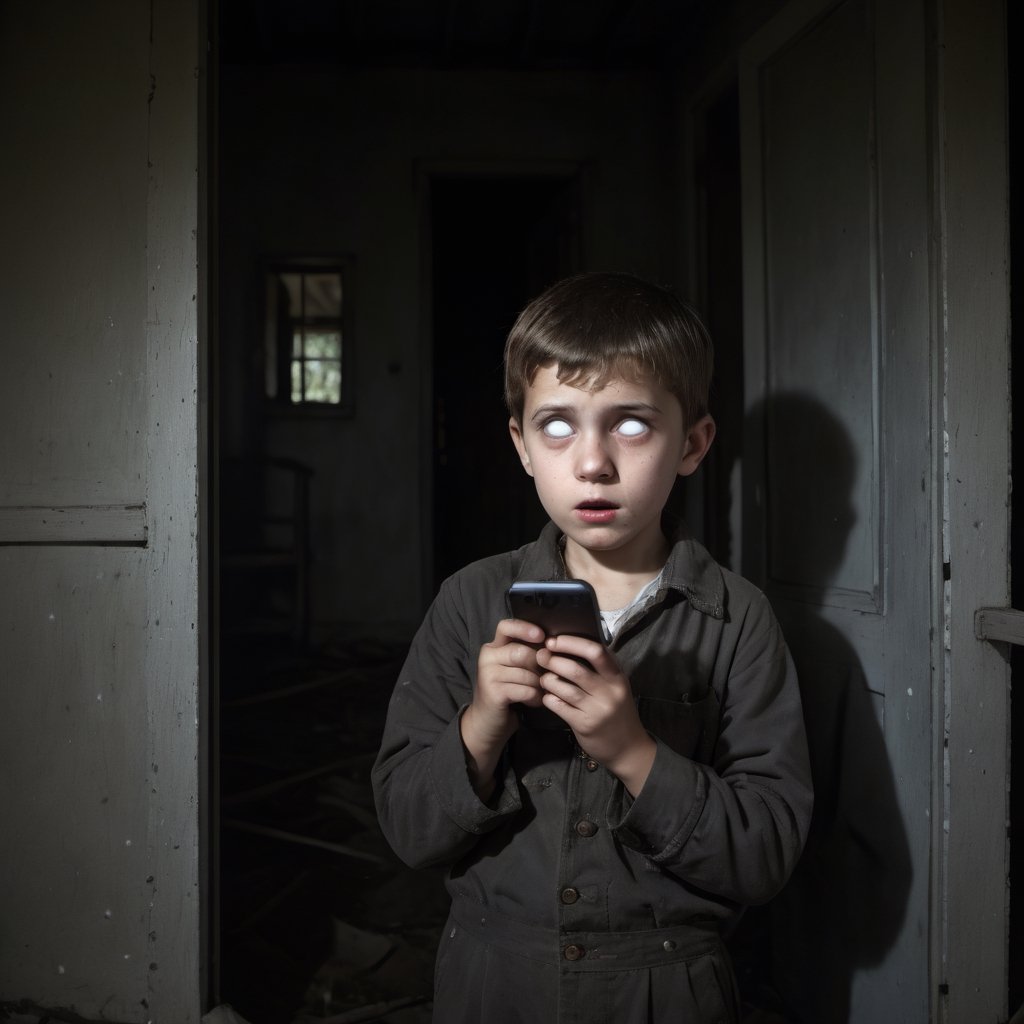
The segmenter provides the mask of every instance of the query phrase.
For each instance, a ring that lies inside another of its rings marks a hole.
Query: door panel
[[[79,7],[56,18],[47,4],[5,5],[0,15],[0,108],[6,152],[18,156],[2,163],[5,204],[5,244],[0,251],[0,277],[3,281],[4,371],[0,376],[0,408],[6,412],[0,438],[0,507],[97,503],[140,504],[144,498],[145,436],[134,428],[144,413],[146,347],[139,344],[146,313],[145,240],[147,95],[149,91],[147,36],[149,20],[145,6],[110,3],[106,15]],[[35,47],[46,39],[42,57]]]
[[[149,1020],[193,1024],[199,1020],[201,959],[199,861],[200,735],[199,394],[197,314],[199,6],[189,0],[105,0],[92,4],[0,4],[0,133],[8,144],[0,168],[5,244],[0,252],[0,325],[5,353],[0,382],[0,917],[0,1003],[73,1009],[76,1019]]]
[[[929,1009],[928,963],[931,777],[932,601],[935,554],[928,237],[929,224],[923,9],[858,0],[793,3],[751,40],[741,57],[741,77],[747,422],[744,446],[743,571],[764,585],[783,623],[800,675],[816,790],[815,815],[805,857],[775,908],[776,981],[802,1021],[927,1021]],[[898,35],[898,51],[885,43]]]
[[[137,638],[144,634],[147,616],[145,550],[118,546],[57,548],[46,545],[0,547],[0,620],[3,624],[4,675],[0,737],[4,769],[0,774],[0,810],[4,824],[0,841],[0,900],[4,908],[0,937],[0,1000],[31,997],[48,1005],[89,1007],[101,978],[107,997],[116,992],[117,1019],[128,1020],[147,989],[137,961],[146,957],[146,878],[150,871],[146,829],[148,764],[144,728],[124,730],[124,725],[146,722],[145,653]]]
[[[834,435],[807,433],[798,412],[775,403],[766,409],[767,572],[774,585],[793,587],[793,596],[816,603],[878,611],[880,570],[877,492],[878,318],[874,164],[871,133],[872,97],[870,42],[862,3],[846,2],[762,65],[760,84],[764,137],[771,141],[764,155],[764,218],[769,246],[765,270],[768,394],[812,394],[831,414],[838,425]]]

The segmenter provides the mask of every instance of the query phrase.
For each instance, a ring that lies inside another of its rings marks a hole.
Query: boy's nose
[[[598,480],[607,479],[613,476],[615,472],[614,464],[606,447],[599,438],[585,435],[579,439],[577,450],[576,474],[579,480]]]

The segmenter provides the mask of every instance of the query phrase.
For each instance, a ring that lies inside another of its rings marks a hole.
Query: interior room
[[[445,901],[438,874],[402,872],[375,830],[366,774],[402,652],[440,581],[466,563],[535,538],[546,518],[510,444],[502,396],[501,357],[505,336],[519,310],[550,283],[584,269],[620,269],[671,285],[692,301],[685,200],[679,185],[687,155],[682,99],[768,7],[724,13],[701,3],[585,4],[238,4],[220,4],[217,152],[220,601],[221,997],[258,1024],[301,1011],[340,1014],[364,1004],[396,1004],[387,1020],[413,1020],[427,993]],[[702,304],[716,334],[718,445],[702,486],[674,497],[680,509],[704,519],[728,561],[728,483],[742,416],[739,279],[738,104],[735,80],[726,76],[702,124],[705,205],[700,226],[710,254]],[[272,295],[289,283],[292,315],[306,304],[337,320],[342,388],[305,402],[295,386]],[[329,279],[335,303],[309,292]]]
[[[729,937],[745,1024],[1020,1024],[1024,1019],[1021,852],[1011,826],[1024,815],[1017,649],[1024,641],[1023,506],[1011,485],[1024,451],[1011,398],[1024,364],[1010,324],[1020,317],[1019,109],[1012,86],[1020,10],[999,0],[102,0],[98,5],[0,3],[0,127],[13,158],[0,162],[8,243],[0,253],[0,468],[0,1020],[124,1024],[423,1024],[430,1019],[435,952],[448,909],[443,867],[411,870],[387,846],[376,817],[369,776],[405,653],[442,581],[470,561],[533,541],[547,519],[511,442],[502,392],[503,342],[519,310],[550,283],[581,271],[621,270],[666,286],[694,306],[714,337],[714,446],[696,474],[679,482],[668,503],[724,569],[745,575],[770,598],[797,668],[816,802],[804,855],[776,899],[749,909]]]
[[[374,831],[366,771],[401,652],[441,580],[476,557],[517,546],[536,535],[544,516],[508,442],[500,375],[502,342],[519,308],[552,281],[582,269],[618,268],[674,286],[705,316],[717,344],[714,407],[719,437],[700,478],[674,500],[721,564],[739,567],[744,408],[740,92],[735,54],[783,5],[678,3],[592,4],[238,4],[220,6],[217,146],[219,454],[221,470],[221,993],[258,1023],[298,1011],[345,1014],[366,1003],[389,1008],[382,1020],[417,1019],[428,994],[434,940],[445,915],[439,877],[402,871]],[[336,275],[344,393],[305,403],[274,335],[270,290],[328,270]],[[868,767],[865,753],[859,783],[887,796],[875,814],[892,840],[877,850],[874,942],[884,949],[901,927],[911,859],[889,773]],[[797,1019],[765,968],[768,925],[755,914],[737,939],[750,1009],[774,1020]],[[849,443],[825,410],[797,405],[775,427],[805,462],[835,465]],[[878,692],[847,710],[876,766],[885,763]],[[863,509],[872,500],[865,489],[844,498],[856,474],[852,468],[821,475],[820,486]],[[241,538],[278,548],[290,529],[291,566],[253,568],[262,556]],[[813,555],[822,586],[846,556],[843,540]],[[793,516],[788,540],[813,535],[819,509]],[[793,629],[822,639],[826,624],[799,613]],[[837,34],[861,16],[849,3],[831,17]],[[229,475],[241,466],[251,474],[241,485]],[[782,491],[801,492],[779,469]],[[253,513],[276,521],[256,531]],[[266,628],[277,614],[280,643]]]

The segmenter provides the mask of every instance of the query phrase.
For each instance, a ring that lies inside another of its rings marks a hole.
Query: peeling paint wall
[[[0,868],[0,1001],[69,1009],[87,1019],[187,1023],[199,1017],[198,769],[197,352],[197,6],[192,2],[105,0],[95,4],[13,3],[0,6],[0,125],[7,155],[0,165],[5,244],[0,251],[0,319],[5,364],[0,381]]]

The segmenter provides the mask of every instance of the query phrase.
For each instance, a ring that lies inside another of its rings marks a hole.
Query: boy
[[[740,1015],[732,969],[721,941],[745,906],[767,900],[784,884],[803,846],[812,800],[798,688],[788,653],[767,602],[753,586],[717,565],[703,548],[662,514],[676,476],[695,472],[716,432],[706,406],[711,370],[711,341],[693,313],[668,292],[626,274],[585,274],[556,284],[522,311],[506,342],[505,375],[512,441],[551,521],[534,544],[472,564],[445,582],[415,639],[393,695],[373,779],[380,823],[392,847],[409,865],[445,864],[452,904],[436,965],[434,1019],[439,1024],[735,1023]],[[506,617],[505,593],[512,580],[580,578],[592,583],[612,639],[606,646],[577,636],[545,637],[538,627]]]

